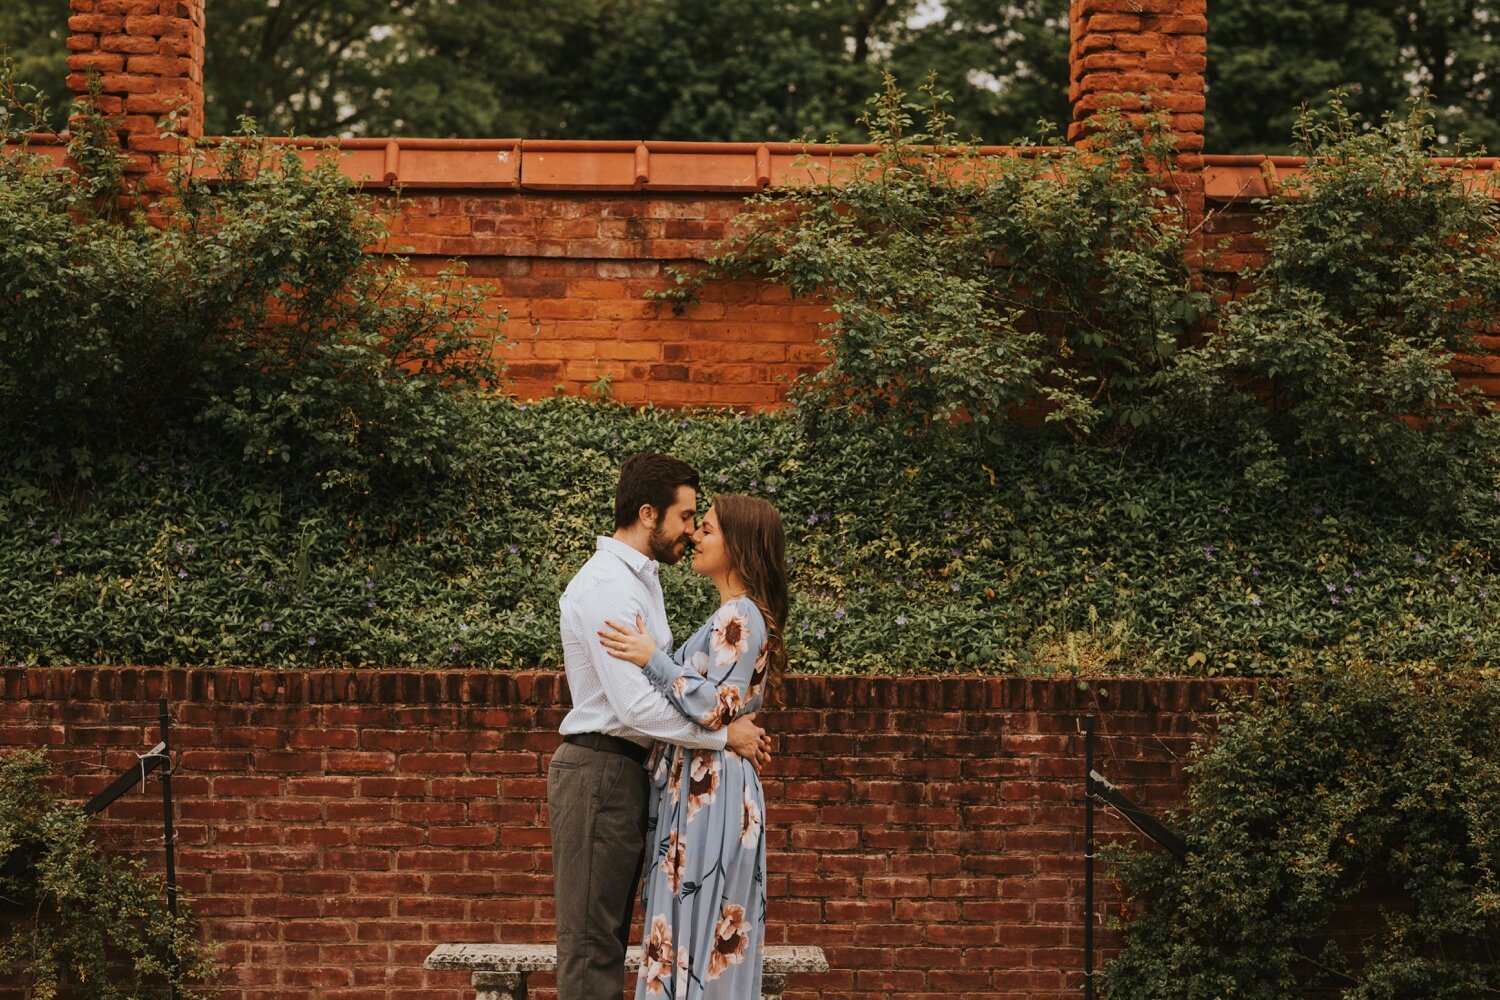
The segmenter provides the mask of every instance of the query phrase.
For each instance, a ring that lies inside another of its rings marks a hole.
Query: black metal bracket
[[[1088,793],[1097,797],[1114,809],[1136,829],[1167,850],[1181,861],[1186,861],[1187,847],[1181,837],[1123,794],[1118,788],[1093,769],[1088,772]]]
[[[82,807],[85,815],[96,815],[138,784],[144,783],[146,777],[167,764],[166,745],[163,740],[145,754],[139,756],[138,764],[125,769],[110,785],[98,793]]]

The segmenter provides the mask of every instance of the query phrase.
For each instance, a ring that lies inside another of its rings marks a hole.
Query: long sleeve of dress
[[[767,630],[758,608],[745,597],[723,604],[712,620],[707,631],[688,641],[671,657],[658,648],[645,668],[647,676],[684,717],[707,729],[725,728],[756,694],[764,679],[764,648]]]

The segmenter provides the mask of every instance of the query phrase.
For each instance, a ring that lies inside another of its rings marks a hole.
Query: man
[[[643,766],[653,739],[697,749],[729,749],[760,766],[770,744],[750,714],[715,732],[688,721],[651,684],[642,671],[607,655],[597,636],[607,619],[644,622],[661,650],[673,646],[658,576],[658,564],[680,561],[695,529],[698,475],[691,466],[665,455],[647,452],[630,457],[622,466],[616,491],[614,536],[598,538],[596,553],[571,582],[559,601],[565,668],[574,705],[561,725],[564,742],[551,760],[548,783],[557,927],[559,1000],[620,1000],[636,883],[642,868],[648,799],[648,776]]]

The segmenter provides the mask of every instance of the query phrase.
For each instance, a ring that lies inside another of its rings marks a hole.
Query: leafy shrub
[[[1125,948],[1106,968],[1104,997],[1190,998],[1227,996],[1273,1000],[1319,990],[1347,998],[1467,998],[1500,991],[1500,741],[1493,724],[1500,710],[1500,685],[1490,682],[1415,681],[1365,666],[1264,691],[1253,701],[1240,705],[1193,765],[1187,810],[1178,822],[1190,852],[1185,864],[1160,851],[1133,851],[1118,855],[1134,914],[1124,925]]]
[[[955,136],[942,96],[928,87],[924,103],[909,103],[891,79],[864,120],[878,151],[853,158],[845,176],[831,182],[771,191],[753,200],[721,254],[693,277],[683,274],[665,297],[683,300],[713,276],[753,271],[786,285],[795,296],[823,296],[837,316],[826,328],[830,363],[798,385],[799,399],[819,411],[858,413],[916,428],[962,415],[993,435],[1011,423],[1020,408],[1043,406],[1049,419],[1081,436],[1094,427],[1141,427],[1160,415],[1161,378],[1185,335],[1211,300],[1193,285],[1185,260],[1190,237],[1182,205],[1164,192],[1160,165],[1171,161],[1172,136],[1164,120],[1152,116],[1141,129],[1117,113],[1100,115],[1092,147],[1032,146],[1011,157],[982,156]]]
[[[556,597],[611,524],[609,500],[621,459],[643,448],[667,449],[698,465],[706,494],[748,491],[776,502],[789,527],[794,594],[789,636],[793,670],[816,672],[996,671],[1044,674],[1131,672],[1276,675],[1308,660],[1356,655],[1461,668],[1500,664],[1494,602],[1500,598],[1500,497],[1471,489],[1463,523],[1414,514],[1333,468],[1313,469],[1282,491],[1252,490],[1237,463],[1204,441],[1155,451],[1060,444],[1029,436],[995,457],[963,427],[914,439],[897,428],[841,427],[831,418],[816,436],[792,415],[685,413],[565,400],[523,406],[497,400],[476,407],[465,430],[470,449],[458,473],[406,494],[332,495],[309,482],[272,482],[185,435],[137,457],[111,459],[86,510],[61,509],[30,477],[0,474],[0,605],[0,659],[10,662],[531,667],[559,664]],[[715,606],[714,589],[680,565],[662,573],[674,629],[687,635]]]
[[[428,472],[452,458],[460,392],[496,379],[491,331],[479,290],[414,280],[402,261],[365,253],[387,237],[381,218],[360,198],[329,157],[308,168],[290,148],[270,146],[248,124],[237,137],[196,150],[189,167],[176,174],[174,196],[154,203],[150,213],[122,211],[123,158],[107,121],[85,104],[69,150],[80,170],[58,168],[25,150],[24,108],[0,116],[0,140],[22,145],[16,155],[0,156],[0,418],[7,428],[7,450],[50,477],[87,476],[104,454],[139,451],[174,429],[197,427],[208,437],[227,442],[252,464],[285,466],[351,486]]]
[[[1326,111],[1303,113],[1298,129],[1309,160],[1305,172],[1288,180],[1284,191],[1259,204],[1267,223],[1267,262],[1244,276],[1254,287],[1229,305],[1216,331],[1183,361],[1183,374],[1213,406],[1233,409],[1255,479],[1278,482],[1292,472],[1288,462],[1330,461],[1375,472],[1378,486],[1429,502],[1444,500],[1455,484],[1451,456],[1480,449],[1494,461],[1494,427],[1481,392],[1460,386],[1461,354],[1477,352],[1476,336],[1489,329],[1500,307],[1500,212],[1494,189],[1432,159],[1431,114],[1418,107],[1405,119],[1389,117],[1380,128],[1365,131],[1337,100]]]
[[[193,916],[181,903],[175,921],[166,913],[161,886],[146,874],[143,864],[105,855],[96,842],[80,809],[60,803],[44,786],[48,766],[43,753],[0,754],[0,936],[0,963],[29,997],[74,1000],[144,1000],[164,995],[168,982],[175,984],[184,1000],[195,1000],[209,995],[192,984],[205,982],[213,972],[212,949],[198,940]]]

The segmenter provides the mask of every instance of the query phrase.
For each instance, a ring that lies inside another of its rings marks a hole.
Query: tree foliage
[[[1386,113],[1401,111],[1408,99],[1427,93],[1434,112],[1434,140],[1450,146],[1464,133],[1473,141],[1493,147],[1500,144],[1500,33],[1500,5],[1492,0],[1287,0],[1272,5],[1248,0],[1216,0],[1209,13],[1206,132],[1207,150],[1222,153],[1299,152],[1290,138],[1300,104],[1325,105],[1332,90],[1344,91],[1344,106],[1366,127],[1376,126]]]
[[[228,133],[241,113],[253,115],[272,134],[490,136],[707,140],[863,139],[852,123],[884,71],[912,81],[937,72],[939,86],[952,93],[956,132],[995,144],[1035,133],[1037,119],[1068,119],[1068,6],[1044,0],[949,0],[936,6],[911,0],[770,0],[753,11],[729,0],[555,0],[547,4],[483,0],[213,0],[209,6],[206,80],[209,133]],[[1292,0],[1270,5],[1249,0],[1216,0],[1209,17],[1207,140],[1211,152],[1283,152],[1299,103],[1323,104],[1330,89],[1344,88],[1355,116],[1371,126],[1424,88],[1431,93],[1439,139],[1499,144],[1497,0]],[[12,47],[25,80],[56,96],[63,90],[66,15],[53,0],[11,0],[0,12],[0,46]]]

